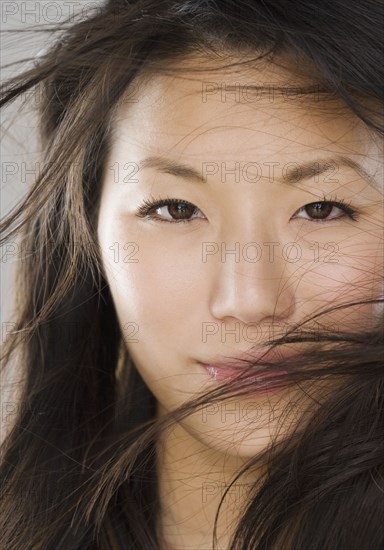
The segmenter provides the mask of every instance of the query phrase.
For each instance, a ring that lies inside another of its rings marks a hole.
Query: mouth
[[[241,379],[247,382],[247,387],[242,390],[235,390],[235,393],[239,393],[245,391],[247,395],[254,395],[261,396],[274,394],[279,392],[286,388],[288,384],[280,380],[278,382],[268,379],[275,379],[289,373],[283,370],[269,372],[262,375],[247,374],[246,376],[240,376],[245,369],[222,366],[200,363],[200,364],[210,379],[218,383],[223,383],[232,381]]]
[[[240,363],[238,356],[231,358],[227,357],[223,360],[217,359],[206,362],[199,362],[200,366],[203,368],[210,379],[218,383],[230,382],[237,379],[252,383],[247,386],[246,391],[248,395],[268,395],[276,393],[286,388],[288,384],[282,378],[289,372],[278,368],[279,363],[286,359],[290,359],[298,355],[297,351],[289,350],[279,351],[272,349],[256,357],[254,355],[242,358]],[[255,361],[262,359],[270,365],[276,365],[276,369],[267,373],[259,374],[248,373],[244,376],[250,360]]]

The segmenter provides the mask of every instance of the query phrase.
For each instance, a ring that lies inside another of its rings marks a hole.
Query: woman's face
[[[291,90],[282,95],[272,90],[273,85],[298,85],[293,76],[275,67],[267,65],[244,72],[211,72],[151,77],[140,89],[140,93],[120,106],[114,125],[112,146],[105,170],[98,222],[98,235],[104,266],[125,341],[134,363],[157,400],[159,415],[218,385],[224,370],[205,368],[202,364],[216,364],[251,351],[255,358],[268,338],[282,336],[287,329],[326,308],[382,296],[383,254],[383,215],[382,194],[372,181],[382,181],[379,147],[360,122],[334,101],[326,103],[320,94],[305,96]],[[204,408],[184,421],[179,429],[205,447],[250,457],[267,446],[279,419],[278,411],[294,394],[286,388],[274,394],[245,396]],[[305,328],[339,331],[361,329],[377,323],[378,313],[371,304],[332,311],[310,322]],[[152,206],[145,203],[172,199],[175,204]],[[292,354],[301,350],[299,344],[284,347]],[[253,86],[265,86],[270,89],[263,95]]]

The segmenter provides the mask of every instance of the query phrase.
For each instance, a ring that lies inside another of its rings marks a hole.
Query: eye
[[[161,200],[156,200],[152,198],[148,200],[144,200],[138,209],[136,215],[141,218],[148,218],[160,222],[177,223],[190,222],[194,219],[199,218],[204,218],[204,216],[193,216],[197,213],[201,212],[196,206],[189,202],[179,199],[175,199],[169,198]],[[153,210],[157,214],[153,215]]]
[[[355,221],[357,218],[357,212],[348,204],[341,200],[337,201],[325,200],[321,201],[310,203],[298,209],[292,218],[300,218],[319,222],[330,221],[347,217]]]

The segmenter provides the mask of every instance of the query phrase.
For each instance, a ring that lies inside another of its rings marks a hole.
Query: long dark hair
[[[377,135],[383,137],[383,54],[382,39],[383,5],[379,0],[269,1],[247,0],[110,0],[94,16],[60,30],[59,38],[30,70],[5,84],[2,104],[7,104],[32,89],[43,88],[44,103],[40,106],[40,130],[44,151],[44,167],[27,195],[2,223],[3,244],[18,236],[20,249],[28,252],[19,266],[16,290],[18,295],[16,326],[5,343],[2,361],[22,375],[9,429],[2,445],[0,488],[0,548],[27,550],[56,550],[159,549],[162,541],[156,525],[158,509],[155,445],[159,433],[194,410],[231,394],[227,386],[161,419],[155,419],[155,399],[136,370],[124,345],[109,287],[104,277],[95,226],[101,180],[108,150],[112,113],[125,93],[133,88],[139,73],[164,70],[194,52],[211,56],[224,66],[234,54],[244,52],[273,61],[283,54],[317,83],[317,90],[339,99]],[[253,491],[232,539],[231,550],[255,549],[336,550],[372,550],[384,547],[383,505],[384,451],[384,382],[382,329],[344,334],[307,330],[305,323],[269,344],[276,346],[289,342],[324,342],[327,349],[285,364],[293,383],[309,383],[326,374],[339,382],[316,408],[294,431],[247,465],[249,470],[268,454],[268,471],[261,485]],[[237,388],[247,392],[248,381],[240,378]],[[268,370],[268,362],[249,365]]]

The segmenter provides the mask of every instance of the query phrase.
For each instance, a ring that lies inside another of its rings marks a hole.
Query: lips
[[[223,366],[213,365],[208,365],[202,364],[210,376],[214,379],[218,381],[223,381],[227,380],[234,379],[240,375],[242,369]],[[261,375],[251,375],[247,376],[247,380],[254,380],[255,382],[262,383],[266,381],[270,378],[274,378],[278,375],[284,374],[288,374],[288,371],[279,370],[281,371],[268,372]]]
[[[277,382],[268,381],[268,379],[283,375],[288,373],[288,371],[279,370],[277,371],[266,373],[261,376],[251,374],[241,379],[251,383],[246,389],[246,394],[250,396],[254,396],[258,397],[269,396],[279,392],[288,386],[282,381]],[[207,365],[201,363],[201,365],[209,376],[209,378],[218,383],[230,382],[232,380],[236,379],[244,368],[240,369],[221,365]],[[234,389],[234,394],[242,393],[242,389]]]
[[[258,362],[278,365],[286,360],[291,359],[296,356],[298,356],[298,351],[291,348],[280,349],[276,348],[272,348],[264,351],[259,351],[258,353],[240,354],[232,357],[224,356],[208,359],[210,360],[199,361],[199,363],[207,367],[212,367],[219,370],[223,369],[226,370],[234,370],[238,375],[238,371],[247,367],[250,362],[258,363]],[[276,373],[280,370],[276,369]]]
[[[250,361],[256,362],[262,359],[261,363],[276,364],[276,366],[286,359],[290,359],[297,355],[297,351],[287,349],[283,350],[271,349],[255,356],[254,354],[246,356],[226,357],[223,360],[217,359],[206,362],[199,362],[201,366],[205,369],[210,378],[218,382],[230,381],[239,377],[242,372],[246,371]],[[286,386],[283,381],[276,384],[267,380],[289,373],[288,371],[280,369],[261,374],[250,374],[243,378],[245,380],[249,382],[254,382],[255,386],[252,390],[252,394],[254,393],[258,394],[271,393],[278,391]]]

